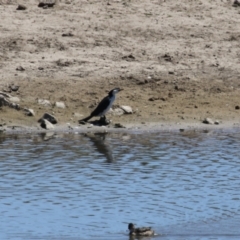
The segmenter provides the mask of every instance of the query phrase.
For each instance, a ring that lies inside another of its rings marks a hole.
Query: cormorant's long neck
[[[114,96],[115,95],[114,92],[111,91],[109,94],[109,96],[110,98]]]

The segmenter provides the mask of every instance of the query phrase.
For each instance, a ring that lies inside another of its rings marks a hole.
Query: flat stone
[[[20,99],[17,97],[10,97],[9,100],[11,102],[16,102],[14,103],[20,102]]]
[[[26,10],[27,8],[27,7],[21,4],[19,4],[16,10]]]
[[[120,116],[124,114],[124,110],[120,108],[115,108],[117,109],[110,109],[109,113],[110,113],[115,116]]]
[[[203,121],[204,124],[214,124],[214,121],[210,118],[205,118]]]
[[[10,103],[9,107],[13,108],[17,110],[20,110],[22,108],[18,105],[20,104],[14,103]]]
[[[120,107],[124,112],[124,113],[128,114],[132,114],[133,112],[132,108],[129,106],[120,106]]]
[[[49,120],[43,119],[42,119],[40,123],[40,126],[45,129],[49,130],[54,129],[54,128],[53,124],[48,121]]]
[[[66,107],[64,102],[55,102],[55,107],[61,108],[64,109]]]
[[[41,118],[37,121],[40,122],[44,120],[48,120],[49,122],[53,124],[57,124],[58,121],[57,120],[54,116],[48,113],[43,113],[45,114],[41,117],[43,118]]]
[[[45,8],[48,7],[52,7],[56,4],[57,0],[40,0],[38,6],[39,7]]]
[[[0,95],[4,96],[2,97],[7,97],[8,98],[13,97],[11,95],[4,92],[1,92],[0,90]]]
[[[15,69],[18,71],[25,71],[25,69],[21,66],[19,66]]]
[[[125,126],[124,126],[120,123],[115,123],[114,128],[125,128]]]
[[[18,91],[19,87],[20,86],[15,85],[11,85],[9,88],[12,90],[10,91]]]
[[[239,7],[240,5],[240,0],[234,0],[233,5],[233,7]]]
[[[29,109],[25,108],[24,107],[25,115],[30,116],[35,116],[35,113],[33,109]]]
[[[49,100],[43,99],[38,99],[38,104],[46,106],[51,106],[51,104]]]
[[[84,116],[83,114],[77,113],[73,113],[73,117],[76,118],[80,118]]]
[[[0,107],[3,106],[9,106],[10,102],[2,95],[0,95]]]

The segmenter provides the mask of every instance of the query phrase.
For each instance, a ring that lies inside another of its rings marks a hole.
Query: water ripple
[[[240,231],[237,224],[240,219],[240,194],[239,190],[240,154],[238,149],[240,137],[237,133],[226,134],[214,133],[208,134],[204,133],[176,134],[163,133],[159,134],[121,134],[55,135],[47,141],[45,135],[8,135],[0,137],[0,211],[1,217],[0,226],[3,230],[0,234],[0,239],[128,239],[126,230],[128,221],[135,222],[139,225],[152,225],[158,233],[162,233],[161,239],[235,239],[239,239]]]

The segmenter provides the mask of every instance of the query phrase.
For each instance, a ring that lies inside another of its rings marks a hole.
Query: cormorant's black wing
[[[102,100],[98,105],[95,110],[91,113],[91,116],[98,116],[108,107],[110,103],[110,99],[109,96],[106,96],[106,97],[102,99]]]

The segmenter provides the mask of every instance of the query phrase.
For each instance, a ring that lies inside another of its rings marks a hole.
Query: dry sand
[[[130,115],[115,116],[107,115],[115,123],[120,123],[128,127],[145,129],[156,128],[197,128],[203,126],[202,120],[207,117],[220,121],[216,128],[240,126],[240,110],[235,108],[240,105],[240,7],[233,7],[231,1],[187,0],[87,0],[59,0],[56,6],[46,9],[37,7],[39,1],[29,0],[0,0],[0,90],[20,98],[20,106],[34,109],[36,115],[32,117],[25,116],[23,112],[3,106],[0,109],[0,124],[15,126],[38,127],[37,120],[46,112],[53,113],[59,121],[59,126],[77,126],[80,118],[88,115],[102,98],[114,87],[124,88],[118,95],[114,106],[127,105],[133,107],[134,113]],[[38,104],[37,99],[47,99],[53,104],[49,108]],[[66,109],[54,108],[55,101],[63,101],[66,105]],[[20,3],[26,6],[27,10],[21,11],[15,10]],[[11,91],[9,86],[19,86],[18,92]],[[19,72],[19,66],[25,70]]]

